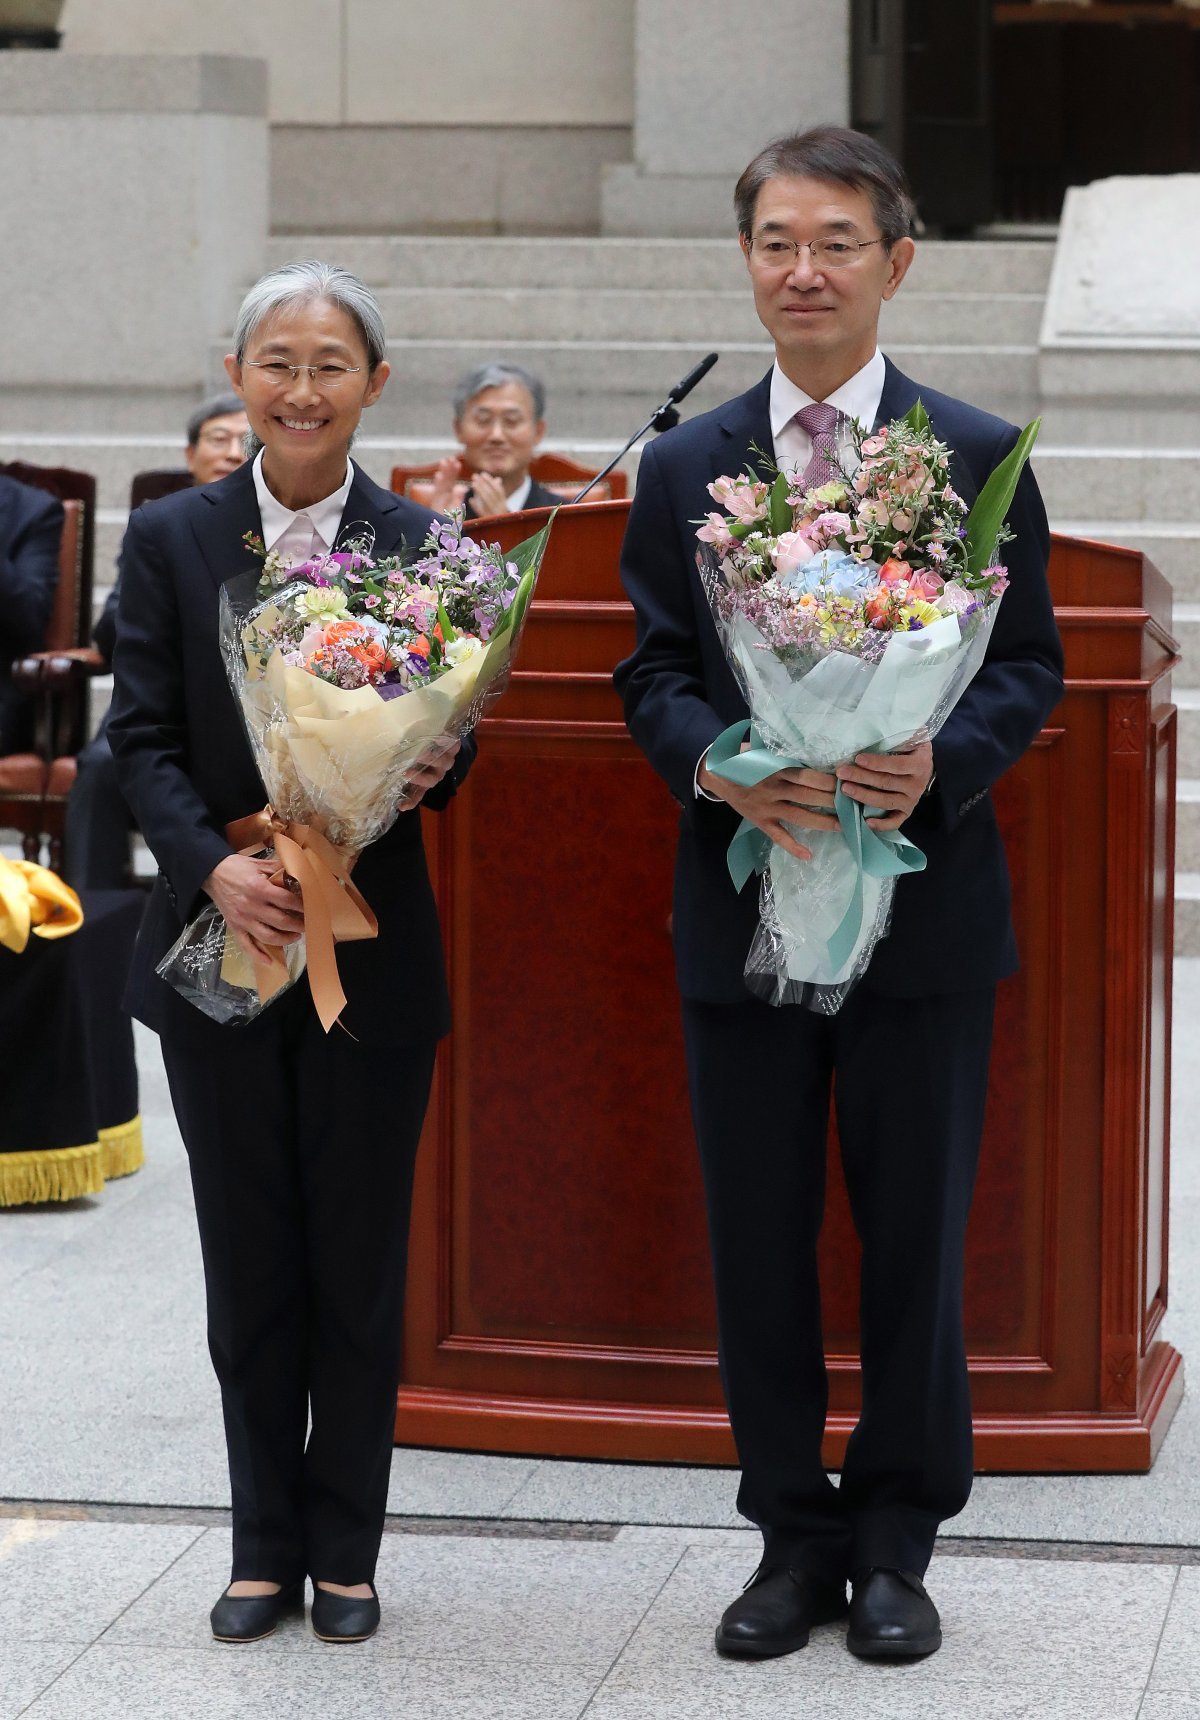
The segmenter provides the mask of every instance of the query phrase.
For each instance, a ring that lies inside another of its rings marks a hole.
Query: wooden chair
[[[193,480],[188,468],[150,469],[137,473],[132,479],[129,505],[131,513],[144,503],[158,499],[191,486]]]
[[[64,518],[55,601],[46,634],[46,648],[13,665],[13,680],[33,698],[35,721],[34,750],[0,757],[0,826],[20,831],[25,858],[39,860],[44,841],[49,843],[51,867],[60,869],[66,802],[76,774],[75,758],[88,736],[88,678],[107,666],[91,646],[96,480],[92,475],[65,468],[44,468],[16,462],[0,466],[0,472],[56,495],[63,502]]]
[[[569,503],[595,474],[595,469],[586,467],[562,455],[544,453],[536,456],[530,465],[530,476]],[[435,462],[420,466],[395,466],[392,470],[390,488],[394,492],[428,506],[432,487],[431,481],[437,466]],[[614,470],[589,493],[589,500],[623,499],[628,493],[628,479],[622,471]]]

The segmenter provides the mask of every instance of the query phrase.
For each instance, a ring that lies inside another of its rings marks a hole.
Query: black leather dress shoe
[[[370,1598],[353,1598],[315,1586],[310,1618],[314,1634],[323,1641],[334,1643],[362,1642],[372,1636],[380,1623],[380,1603],[373,1587]]]
[[[274,1632],[280,1619],[290,1613],[303,1608],[304,1587],[302,1582],[284,1586],[276,1593],[261,1595],[233,1597],[226,1590],[210,1613],[211,1632],[216,1640],[227,1643],[247,1643],[261,1640]]]
[[[861,1658],[914,1658],[932,1654],[942,1645],[939,1613],[919,1578],[908,1572],[873,1567],[854,1579],[846,1646]]]
[[[766,1658],[786,1654],[807,1646],[811,1627],[843,1617],[847,1609],[845,1583],[823,1582],[801,1571],[775,1570],[758,1578],[726,1610],[714,1635],[718,1652],[725,1656]]]

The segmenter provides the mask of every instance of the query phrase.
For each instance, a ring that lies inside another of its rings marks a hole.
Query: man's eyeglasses
[[[300,372],[306,372],[316,387],[335,388],[353,374],[358,374],[362,367],[350,367],[332,363],[316,365],[291,364],[280,361],[247,361],[243,365],[262,371],[266,379],[277,386],[297,382]]]
[[[799,242],[774,233],[758,235],[750,243],[751,260],[761,267],[794,267],[803,248],[808,250],[815,268],[821,270],[842,268],[857,262],[865,248],[884,243],[882,237],[863,241],[840,236],[833,236],[806,242]]]
[[[241,448],[244,441],[244,432],[240,431],[202,429],[197,439],[199,443],[211,448]]]

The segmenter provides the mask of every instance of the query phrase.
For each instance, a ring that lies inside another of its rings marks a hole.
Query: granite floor
[[[531,1530],[498,1538],[486,1524],[433,1535],[393,1526],[384,1538],[378,1578],[385,1620],[373,1641],[350,1648],[321,1645],[297,1616],[265,1642],[242,1648],[216,1645],[207,1633],[206,1611],[226,1578],[226,1531],[180,1513],[170,1522],[143,1522],[130,1510],[115,1521],[57,1519],[30,1509],[0,1522],[0,1720],[276,1720],[280,1716],[336,1720],[772,1720],[792,1714],[854,1720],[1200,1720],[1200,1565],[1092,1560],[938,1554],[927,1580],[941,1605],[945,1640],[941,1654],[913,1665],[862,1664],[848,1654],[840,1626],[818,1629],[804,1652],[761,1665],[723,1661],[712,1651],[712,1623],[746,1575],[744,1535],[716,1530],[627,1527],[557,1540]]]
[[[1138,1477],[980,1477],[968,1509],[948,1527],[928,1581],[944,1612],[945,1649],[917,1667],[866,1667],[852,1659],[834,1627],[818,1632],[806,1653],[755,1667],[720,1662],[711,1649],[712,1624],[754,1566],[757,1539],[736,1518],[732,1471],[583,1463],[409,1450],[396,1451],[379,1583],[387,1616],[377,1639],[358,1649],[323,1648],[298,1620],[252,1650],[219,1649],[207,1636],[206,1612],[228,1576],[227,1488],[217,1399],[204,1345],[200,1264],[187,1173],[152,1036],[138,1038],[149,1161],[142,1171],[86,1201],[0,1212],[0,1719],[167,1715],[172,1720],[307,1716],[626,1720],[756,1720],[791,1714],[862,1720],[990,1719],[1200,1720],[1200,1408],[1189,1389],[1152,1473]],[[1191,1361],[1200,1353],[1200,961],[1177,961],[1170,1337]]]

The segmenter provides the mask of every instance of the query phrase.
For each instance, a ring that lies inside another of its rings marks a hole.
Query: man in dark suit
[[[451,456],[438,463],[429,504],[441,512],[462,506],[468,518],[560,505],[564,499],[532,478],[529,466],[545,433],[545,391],[541,380],[523,367],[508,363],[493,362],[478,368],[461,379],[454,392],[454,430],[463,450],[461,457]]]
[[[940,1646],[940,1619],[921,1582],[940,1522],[963,1508],[972,1479],[971,1413],[962,1320],[964,1238],[983,1119],[996,982],[1016,968],[1007,868],[988,789],[1033,741],[1061,693],[1062,658],[1046,578],[1048,526],[1032,473],[1023,475],[1008,521],[1015,536],[1002,553],[1011,573],[984,664],[936,739],[890,755],[860,755],[837,769],[846,794],[880,811],[875,828],[904,830],[928,857],[927,870],[898,881],[891,927],[862,980],[833,1017],[751,998],[742,971],[757,921],[757,890],[734,892],[725,851],[742,815],[803,861],[806,829],[831,829],[835,776],[809,769],[783,769],[751,790],[736,787],[706,769],[709,745],[747,710],[714,629],[695,566],[695,524],[710,511],[709,482],[753,467],[756,447],[813,484],[846,458],[848,421],[881,426],[923,399],[937,436],[951,448],[953,483],[968,503],[1017,439],[1013,426],[909,380],[876,350],[879,307],[898,290],[914,254],[909,199],[899,165],[872,139],[832,126],[777,141],[750,163],[735,192],[740,237],[759,316],[775,341],[775,367],[755,388],[646,447],[623,550],[622,577],[637,614],[637,647],[615,672],[631,732],[682,805],[673,923],[694,1119],[704,1177],[715,1272],[723,1382],[743,1473],[738,1506],[764,1533],[763,1563],[717,1627],[717,1648],[728,1655],[776,1655],[804,1646],[811,1625],[843,1616],[852,1581],[848,1646],[861,1656],[918,1656]],[[831,1091],[854,1218],[864,1248],[860,1311],[863,1409],[836,1489],[820,1464],[827,1398],[816,1262]]]
[[[75,889],[121,889],[129,880],[132,820],[118,784],[107,732],[107,711],[94,736],[77,756],[77,774],[68,800],[64,837],[64,876]],[[245,457],[245,436],[250,428],[238,396],[226,390],[203,401],[187,422],[185,459],[193,484],[201,486],[213,483],[237,469]],[[93,629],[93,644],[110,666],[114,654],[123,553],[118,559],[117,578]]]
[[[341,947],[337,958],[348,1003],[335,1030],[324,1034],[304,980],[247,1023],[221,1027],[179,996],[155,970],[189,918],[212,899],[239,941],[286,945],[303,932],[303,901],[275,879],[277,861],[237,851],[226,826],[264,807],[265,793],[222,662],[217,616],[222,582],[258,565],[242,538],[251,531],[291,563],[336,546],[341,531],[370,532],[380,557],[422,542],[435,515],[375,485],[347,456],[363,410],[376,402],[387,380],[386,339],[377,303],[363,283],[332,265],[304,261],[273,270],[246,295],[227,367],[261,446],[257,457],[217,483],[175,494],[137,511],[127,530],[109,734],[122,788],[160,868],[138,939],[127,996],[132,1013],[158,1032],[177,1118],[189,1157],[205,1269],[210,1348],[223,1396],[233,1507],[233,1579],[211,1613],[215,1637],[244,1643],[268,1635],[313,1578],[312,1628],[326,1641],[361,1641],[375,1630],[380,1612],[372,1581],[383,1527],[398,1384],[411,1176],[439,1039],[450,1027],[442,944],[415,805],[443,806],[465,773],[473,748],[432,760],[413,777],[396,823],[359,855],[353,879],[378,917],[378,938]]]
[[[58,578],[63,512],[61,503],[46,492],[0,474],[0,754],[27,750],[32,743],[32,714],[27,699],[12,683],[12,664],[26,654],[41,649],[52,611]]]

